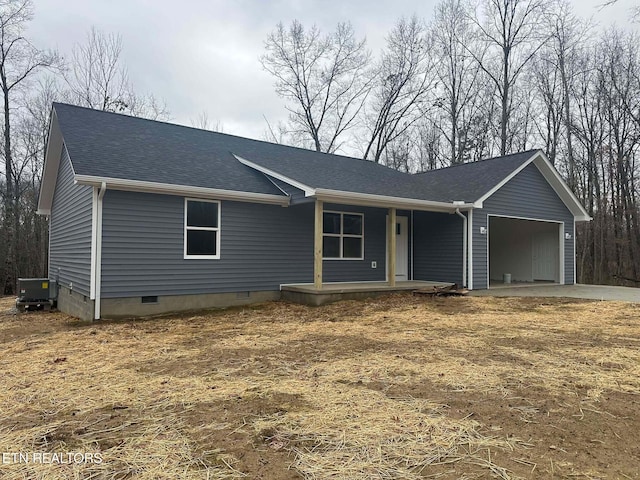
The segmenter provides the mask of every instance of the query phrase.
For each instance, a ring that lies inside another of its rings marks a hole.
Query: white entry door
[[[408,252],[409,248],[408,243],[408,217],[398,216],[396,220],[396,281],[404,281],[408,280],[408,259],[409,261]]]
[[[551,231],[536,233],[533,235],[532,256],[532,271],[534,280],[554,281],[558,281],[559,261],[559,241],[558,233]]]

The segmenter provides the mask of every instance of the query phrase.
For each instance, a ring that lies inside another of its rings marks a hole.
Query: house
[[[337,291],[413,288],[421,282],[454,282],[472,289],[486,289],[509,273],[514,281],[531,282],[540,280],[566,284],[575,283],[575,222],[590,220],[586,212],[542,152],[535,150],[414,175],[405,174],[365,160],[327,154],[165,123],[57,103],[53,107],[38,212],[50,217],[49,277],[59,282],[58,308],[81,318],[92,319],[241,304],[298,295],[311,295],[318,304]]]

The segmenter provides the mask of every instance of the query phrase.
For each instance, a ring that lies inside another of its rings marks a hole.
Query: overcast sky
[[[280,20],[286,24],[296,18],[306,25],[315,24],[329,32],[339,21],[352,21],[358,36],[366,36],[369,47],[375,52],[383,45],[385,35],[398,18],[416,13],[420,18],[431,19],[436,0],[395,0],[391,1],[361,0],[181,0],[34,0],[35,17],[30,26],[28,36],[39,48],[56,48],[67,57],[74,43],[83,42],[89,29],[93,26],[106,33],[120,33],[123,40],[123,57],[136,93],[152,93],[166,102],[173,122],[189,125],[202,112],[207,112],[209,120],[222,122],[224,132],[262,139],[266,127],[264,117],[274,124],[285,116],[283,101],[276,96],[273,89],[273,80],[261,67],[258,58],[263,51],[264,39]],[[637,29],[638,25],[629,23],[629,10],[637,0],[619,0],[617,4],[602,10],[597,8],[605,0],[572,0],[580,16],[591,17],[604,26],[614,23],[625,28]]]

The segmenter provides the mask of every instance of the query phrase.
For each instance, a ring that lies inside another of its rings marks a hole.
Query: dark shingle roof
[[[260,173],[238,162],[234,154],[315,188],[322,188],[414,198],[426,198],[412,176],[371,162],[338,155],[329,155],[313,151],[182,126],[64,104],[56,103],[54,108],[76,174],[242,191],[275,194],[283,193]]]
[[[260,173],[239,163],[230,152],[233,143],[238,138],[197,129],[64,104],[56,103],[54,107],[63,137],[76,174],[229,190],[281,195],[281,191]]]
[[[371,161],[336,155],[328,155],[307,150],[295,149],[287,151],[266,151],[238,153],[241,157],[267,169],[271,170],[310,187],[341,191],[380,195],[403,198],[423,200],[431,200],[429,193],[415,176],[394,170]]]
[[[247,192],[282,195],[281,191],[262,174],[238,161],[236,155],[310,187],[422,200],[449,202],[457,200],[475,201],[496,185],[531,156],[533,151],[432,171],[417,175],[406,174],[369,161],[338,155],[332,155],[214,132],[64,104],[54,103],[54,109],[76,174]]]
[[[423,187],[429,194],[432,200],[446,202],[457,201],[474,202],[486,194],[530,158],[540,150],[531,150],[527,151],[478,161],[425,172],[414,176],[420,180]]]

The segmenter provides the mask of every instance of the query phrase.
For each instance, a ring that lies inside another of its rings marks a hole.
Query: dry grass
[[[640,393],[640,304],[530,299],[458,298],[427,300],[399,295],[363,302],[346,302],[316,309],[276,302],[255,308],[191,314],[152,320],[82,324],[61,314],[11,314],[11,299],[0,299],[0,347],[2,351],[0,386],[0,452],[100,452],[102,464],[52,465],[28,463],[0,465],[0,477],[9,479],[34,478],[275,478],[340,479],[523,477],[558,478],[606,478],[607,469],[596,452],[593,463],[559,443],[558,429],[586,428],[585,416],[607,422],[619,416],[608,412],[607,400],[612,393],[637,398]],[[482,423],[482,404],[486,401],[494,405],[505,401],[504,411],[514,418],[490,424]],[[637,403],[624,424],[640,426]],[[622,464],[616,478],[633,474],[636,468]],[[634,440],[623,431],[616,430],[621,445]],[[546,431],[537,426],[547,421],[552,422]],[[257,451],[255,462],[244,454]],[[582,450],[598,452],[591,443]],[[241,438],[241,448],[231,443]]]

